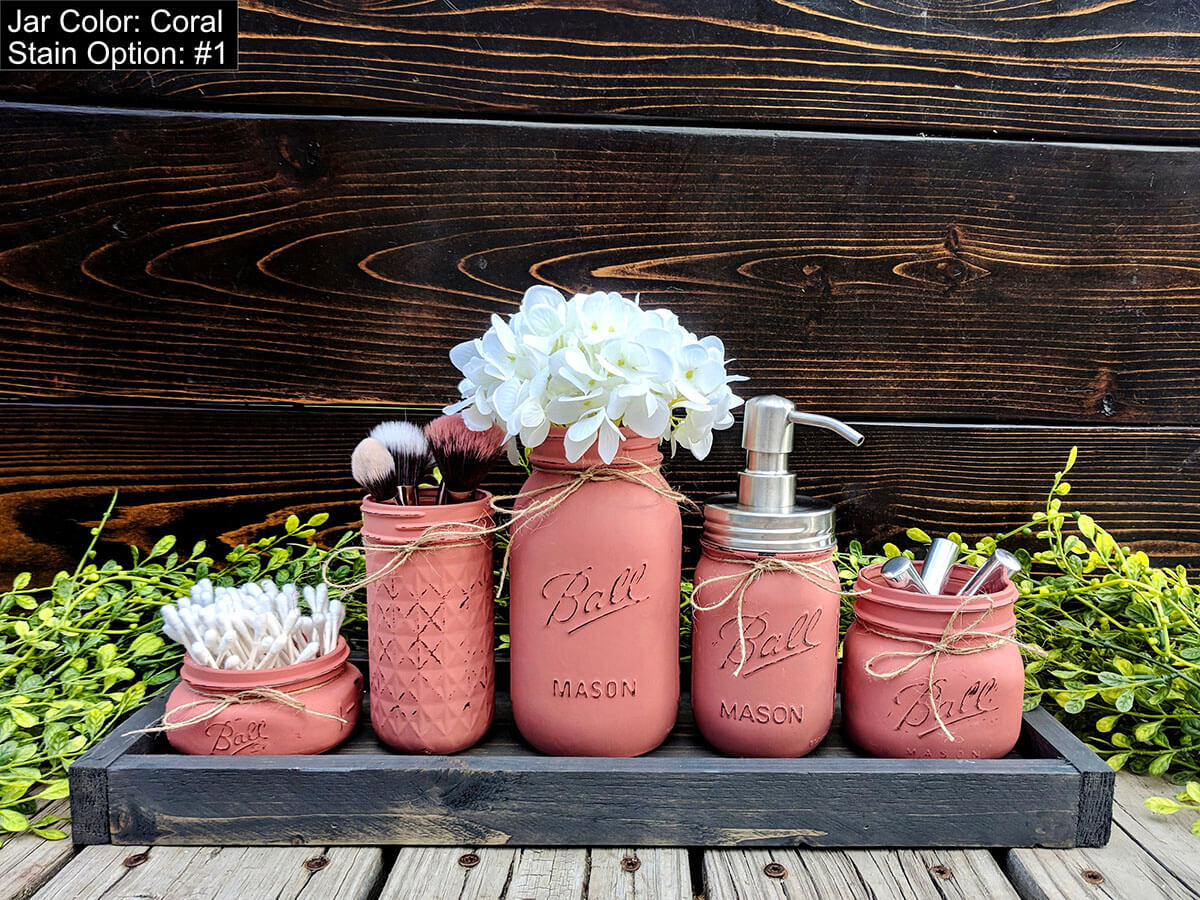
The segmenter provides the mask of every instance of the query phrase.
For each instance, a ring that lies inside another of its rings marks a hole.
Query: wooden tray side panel
[[[1108,843],[1111,833],[1116,773],[1051,714],[1046,709],[1039,707],[1026,714],[1026,732],[1037,750],[1047,756],[1059,756],[1078,770],[1080,775],[1079,817],[1075,845],[1081,847],[1099,847]]]
[[[164,691],[115,726],[106,738],[69,767],[69,781],[72,839],[76,845],[110,843],[108,767],[125,754],[146,752],[154,741],[151,735],[128,733],[157,723],[164,711],[167,695]]]
[[[616,766],[612,760],[588,760],[591,769],[550,767],[540,758],[501,758],[496,766],[468,766],[458,759],[427,760],[422,768],[400,767],[394,758],[357,757],[353,766],[325,766],[263,758],[245,760],[236,770],[221,766],[160,766],[153,757],[127,758],[109,769],[112,842],[127,844],[349,844],[621,846],[812,846],[837,847],[928,846],[1070,846],[1076,841],[1079,776],[1071,768],[1056,762],[983,763],[955,772],[916,766],[905,772],[856,760],[829,760],[816,771],[737,771],[722,759],[671,760],[669,766]]]

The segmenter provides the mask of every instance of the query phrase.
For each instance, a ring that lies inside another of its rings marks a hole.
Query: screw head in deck
[[[768,877],[776,879],[782,879],[786,877],[787,873],[787,869],[781,864],[777,862],[770,862],[764,866],[763,872]]]
[[[476,866],[480,863],[480,857],[474,853],[467,853],[459,857],[458,862],[459,865],[464,868],[472,868]]]
[[[625,856],[621,861],[621,868],[627,872],[636,872],[641,866],[641,860],[636,856]]]

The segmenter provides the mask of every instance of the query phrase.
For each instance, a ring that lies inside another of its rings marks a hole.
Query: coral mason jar
[[[808,753],[822,740],[831,725],[835,701],[840,595],[840,583],[832,557],[837,542],[832,504],[796,493],[796,479],[788,467],[796,423],[825,428],[858,445],[864,436],[839,420],[797,411],[791,401],[776,395],[750,397],[744,409],[742,445],[747,452],[745,469],[738,476],[738,494],[717,496],[704,507],[703,556],[696,569],[693,594],[692,705],[698,727],[706,739],[720,751],[737,756],[796,757]]]
[[[702,555],[694,577],[692,649],[692,707],[700,732],[716,749],[732,755],[751,757],[799,757],[815,748],[830,729],[835,705],[840,591],[833,555],[836,542],[833,505],[799,495],[789,511],[768,512],[739,506],[735,495],[724,495],[706,504]],[[762,570],[751,582],[756,565]]]
[[[626,433],[615,460],[604,465],[593,446],[578,462],[567,462],[563,446],[564,428],[553,428],[545,442],[531,452],[533,470],[516,502],[511,535],[511,694],[515,721],[523,737],[543,753],[571,756],[637,756],[658,747],[674,725],[679,701],[679,618],[682,528],[676,501],[655,491],[669,489],[658,470],[662,458],[655,440]],[[597,475],[597,480],[578,481],[585,471]],[[539,511],[521,516],[532,503]]]
[[[433,505],[435,491],[423,489],[425,505],[409,506],[377,503],[367,498],[362,505],[367,585],[371,723],[378,737],[394,749],[408,753],[446,754],[462,750],[480,740],[492,723],[494,708],[493,567],[490,496],[481,490],[467,502]],[[415,541],[422,541],[421,549],[401,557]]]
[[[882,577],[879,564],[863,568],[856,583],[855,618],[843,641],[843,707],[847,735],[858,745],[875,756],[919,758],[999,758],[1010,752],[1017,742],[1022,720],[1024,669],[1018,645],[1014,641],[1016,588],[1005,574],[997,590],[970,598],[953,596],[974,571],[968,566],[954,565],[943,594],[930,596],[896,588]]]
[[[363,691],[363,675],[348,661],[349,647],[341,637],[333,651],[311,660],[277,668],[250,670],[225,670],[199,665],[189,653],[181,666],[181,681],[169,696],[163,722],[168,741],[180,752],[201,755],[270,755],[315,754],[331,749],[347,737],[357,724]]]

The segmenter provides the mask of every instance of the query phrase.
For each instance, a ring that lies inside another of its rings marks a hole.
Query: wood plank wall
[[[1125,539],[1192,566],[1200,562],[1200,155],[1200,11],[1168,2],[1025,4],[777,2],[418,3],[242,2],[241,69],[230,73],[0,74],[0,579],[26,567],[50,573],[76,555],[115,486],[123,495],[112,539],[146,544],[164,532],[238,542],[296,509],[330,509],[339,525],[355,518],[347,454],[371,423],[397,411],[422,420],[454,395],[448,349],[512,308],[535,279],[573,290],[616,289],[676,310],[694,330],[723,336],[750,393],[781,392],[810,409],[869,424],[859,450],[825,435],[803,435],[794,463],[802,487],[839,502],[841,531],[877,545],[910,525],[984,535],[1019,522],[1033,509],[1072,444],[1081,445],[1074,500]],[[740,459],[735,428],[702,464],[681,455],[669,465],[672,482],[699,497],[732,488]]]

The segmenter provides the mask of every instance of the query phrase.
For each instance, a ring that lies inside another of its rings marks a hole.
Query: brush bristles
[[[429,447],[425,436],[420,428],[410,422],[391,421],[382,423],[373,429],[370,436],[382,443],[391,452],[395,465],[396,481],[402,490],[406,488],[415,489],[429,470]]]
[[[471,431],[459,414],[440,417],[427,425],[425,431],[431,453],[440,471],[446,492],[460,499],[468,499],[481,484],[505,444],[506,436],[502,429],[494,427],[486,431]]]
[[[372,437],[363,439],[356,447],[352,454],[351,465],[354,479],[376,502],[389,502],[396,499],[397,487],[395,464],[391,453],[382,442]]]

